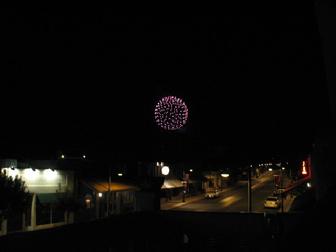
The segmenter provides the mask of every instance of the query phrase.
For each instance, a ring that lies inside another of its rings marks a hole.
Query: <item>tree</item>
[[[6,172],[0,170],[0,218],[5,217],[9,211],[16,211],[14,212],[22,211],[29,205],[30,193],[26,189],[25,183],[17,175],[15,178],[7,176]]]

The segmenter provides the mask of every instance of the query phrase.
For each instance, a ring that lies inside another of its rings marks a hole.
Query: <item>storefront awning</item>
[[[90,188],[96,191],[97,192],[107,192],[109,189],[109,183],[105,181],[81,181]],[[111,182],[110,185],[110,191],[136,191],[140,189],[136,186],[120,182]]]

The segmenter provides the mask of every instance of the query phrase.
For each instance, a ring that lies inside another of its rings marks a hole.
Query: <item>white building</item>
[[[21,226],[23,230],[33,230],[60,225],[70,222],[72,222],[73,216],[66,213],[58,213],[58,219],[57,216],[56,205],[64,198],[74,194],[74,172],[70,170],[64,170],[58,160],[35,160],[23,162],[19,162],[13,159],[4,159],[0,161],[0,170],[8,176],[14,179],[17,177],[24,181],[27,191],[32,194],[31,207],[23,214]],[[39,207],[44,209],[43,213],[47,212],[46,214],[37,216],[37,208]]]

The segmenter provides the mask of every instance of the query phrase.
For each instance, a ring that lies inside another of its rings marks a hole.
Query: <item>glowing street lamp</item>
[[[166,176],[167,175],[168,175],[170,170],[168,166],[163,166],[161,169],[161,173]]]
[[[230,175],[226,173],[224,173],[220,175],[222,176],[220,177],[227,178],[230,176]]]
[[[100,197],[101,199],[103,195],[100,191],[98,194],[99,199]]]

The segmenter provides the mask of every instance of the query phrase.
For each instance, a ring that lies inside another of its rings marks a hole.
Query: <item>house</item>
[[[122,179],[115,179],[109,182],[108,180],[100,179],[94,179],[91,178],[87,179],[82,179],[80,182],[79,196],[83,206],[84,206],[84,211],[81,213],[86,212],[86,218],[92,219],[105,217],[109,215],[127,213],[134,212],[137,210],[136,199],[136,193],[141,190],[139,187],[130,181],[126,181]]]

